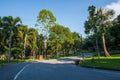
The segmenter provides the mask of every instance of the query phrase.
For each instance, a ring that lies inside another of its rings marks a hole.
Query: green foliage
[[[82,62],[80,62],[80,65],[83,66],[95,68],[108,69],[116,70],[120,70],[120,66],[119,68],[120,64],[119,65],[120,60],[120,57],[115,58],[117,57],[104,58],[106,57],[101,57],[100,60],[96,58],[94,58],[94,62],[93,63],[91,58],[87,59],[86,59]]]
[[[49,51],[53,53],[54,54],[51,54],[55,56],[68,54],[67,50],[68,51],[69,51],[73,43],[72,34],[69,29],[70,28],[67,28],[63,26],[57,24],[52,27],[50,29],[49,42],[50,40],[49,45],[49,49],[52,51]]]
[[[113,17],[114,13],[114,11],[112,10],[107,10],[100,8],[101,9],[96,9],[96,7],[92,5],[93,6],[89,6],[88,10],[89,12],[89,16],[87,21],[85,21],[85,27],[84,25],[85,30],[86,35],[87,34],[91,33],[96,34],[96,45],[98,53],[99,53],[98,39],[97,38],[98,33],[103,35],[101,35],[101,36],[103,44],[105,54],[108,58],[110,56],[107,50],[105,38],[105,33],[107,30],[106,31],[107,28],[112,26],[112,23],[111,18]]]
[[[113,44],[112,44],[114,47],[114,49],[119,50],[120,50],[120,15],[118,15],[116,19],[114,19],[112,28],[109,29],[109,32],[112,37],[111,42],[113,42]]]
[[[53,13],[49,10],[44,9],[40,11],[37,17],[37,25],[40,24],[43,26],[43,30],[45,33],[46,38],[48,36],[49,28],[53,25],[56,20],[55,15],[54,17]]]
[[[101,38],[102,34],[100,33],[104,33],[107,41],[107,46],[109,50],[111,50],[115,49],[119,50],[120,46],[120,26],[120,16],[119,16],[114,20],[112,21],[111,19],[115,11],[102,9],[100,8],[98,9],[93,5],[88,8],[89,13],[88,20],[85,21],[85,26],[84,26],[86,35],[87,34],[92,34],[90,35],[84,39],[79,33],[73,32],[71,32],[69,28],[58,24],[55,24],[56,19],[52,12],[50,10],[44,9],[39,12],[37,18],[37,26],[41,26],[42,24],[42,28],[41,33],[43,34],[38,34],[38,32],[36,29],[32,28],[30,28],[26,25],[21,25],[22,20],[18,17],[14,18],[11,16],[0,17],[0,54],[7,56],[8,49],[11,50],[11,57],[16,58],[29,58],[34,57],[34,58],[41,54],[44,54],[45,52],[45,40],[47,41],[46,44],[47,46],[46,51],[48,56],[53,57],[66,56],[71,55],[82,52],[83,51],[90,51],[94,52],[96,48],[96,41],[99,40],[97,44],[99,47],[100,51],[103,51],[102,46],[102,42],[101,44],[102,39]],[[112,25],[112,28],[108,28],[111,27]],[[11,44],[11,49],[10,47]],[[11,36],[11,40],[10,38]]]
[[[47,23],[56,21],[56,19],[53,14],[53,13],[49,10],[44,9],[40,11],[37,17],[37,21],[40,22]]]
[[[89,6],[88,10],[89,12],[89,16],[87,21],[85,21],[85,27],[84,25],[85,30],[85,34],[86,32],[87,34],[91,32],[95,33],[96,34],[98,32],[105,33],[106,27],[108,27],[112,26],[111,20],[112,16],[113,18],[114,12],[113,10],[107,10],[100,8],[101,9],[96,9],[96,7],[92,5],[93,6]]]
[[[26,55],[27,54],[28,57],[28,55],[26,52],[25,54],[26,50],[26,46],[27,48],[29,46],[31,49],[31,54],[29,53],[29,57],[30,55],[33,56],[34,53],[35,55],[34,50],[36,53],[36,49],[38,49],[37,44],[37,34],[38,36],[37,30],[33,28],[29,28],[26,26],[19,26],[18,29],[18,34],[20,42],[22,45],[22,49],[23,47],[22,52],[23,50],[24,54],[21,55]]]

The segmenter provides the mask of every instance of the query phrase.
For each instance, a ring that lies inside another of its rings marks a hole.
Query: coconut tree
[[[10,57],[11,51],[12,37],[15,32],[14,31],[15,27],[16,27],[21,23],[22,23],[21,19],[18,17],[14,18],[11,16],[7,16],[9,17],[4,17],[2,18],[2,22],[4,26],[7,26],[9,37],[9,43],[8,56],[8,64],[10,61]]]

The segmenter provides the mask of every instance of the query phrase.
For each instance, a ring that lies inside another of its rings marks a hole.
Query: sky
[[[78,33],[83,35],[84,38],[86,36],[84,32],[84,23],[87,19],[88,15],[88,7],[92,5],[96,6],[96,8],[103,8],[112,9],[116,11],[115,17],[120,14],[120,0],[0,0],[0,15],[1,17],[8,16],[19,17],[22,19],[22,24],[27,25],[30,27],[34,27],[35,29],[35,24],[37,19],[38,13],[43,9],[47,9],[51,11],[53,13],[57,20],[55,21],[59,24],[69,28],[72,32],[78,32]]]

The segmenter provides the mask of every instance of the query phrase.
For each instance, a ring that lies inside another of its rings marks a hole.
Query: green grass
[[[114,53],[110,55],[113,57],[120,57],[120,53],[118,54],[119,53]]]
[[[108,58],[104,57],[100,57],[100,58],[99,60],[96,56],[94,59],[94,61],[92,61],[92,58],[88,58],[83,61],[80,62],[80,65],[83,66],[96,68],[109,69],[116,70],[120,70],[120,57],[118,56],[116,57],[110,57]]]
[[[8,64],[7,60],[0,60],[0,66],[4,66],[4,65]],[[15,60],[11,60],[10,63],[13,63],[24,62],[23,60],[17,59]]]
[[[0,66],[2,66],[6,64],[8,62],[4,60],[0,60]]]
[[[16,60],[11,60],[10,63],[14,63],[25,62],[30,62],[36,60],[34,59],[27,59],[23,60],[19,59],[14,59]],[[4,66],[5,65],[9,63],[5,60],[0,60],[0,66]]]

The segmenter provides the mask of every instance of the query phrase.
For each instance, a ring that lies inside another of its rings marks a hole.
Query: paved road
[[[59,59],[55,60],[57,59],[42,61],[38,61],[30,63],[26,63],[14,64],[8,65],[1,68],[0,69],[0,80],[120,80],[120,72],[118,71],[113,71],[101,70],[86,68],[80,67],[72,64],[70,64],[74,62],[72,60],[75,58],[61,58],[63,59]]]
[[[14,76],[26,65],[31,63],[19,63],[17,64],[12,64],[6,65],[2,67],[0,67],[0,80],[13,80]]]

